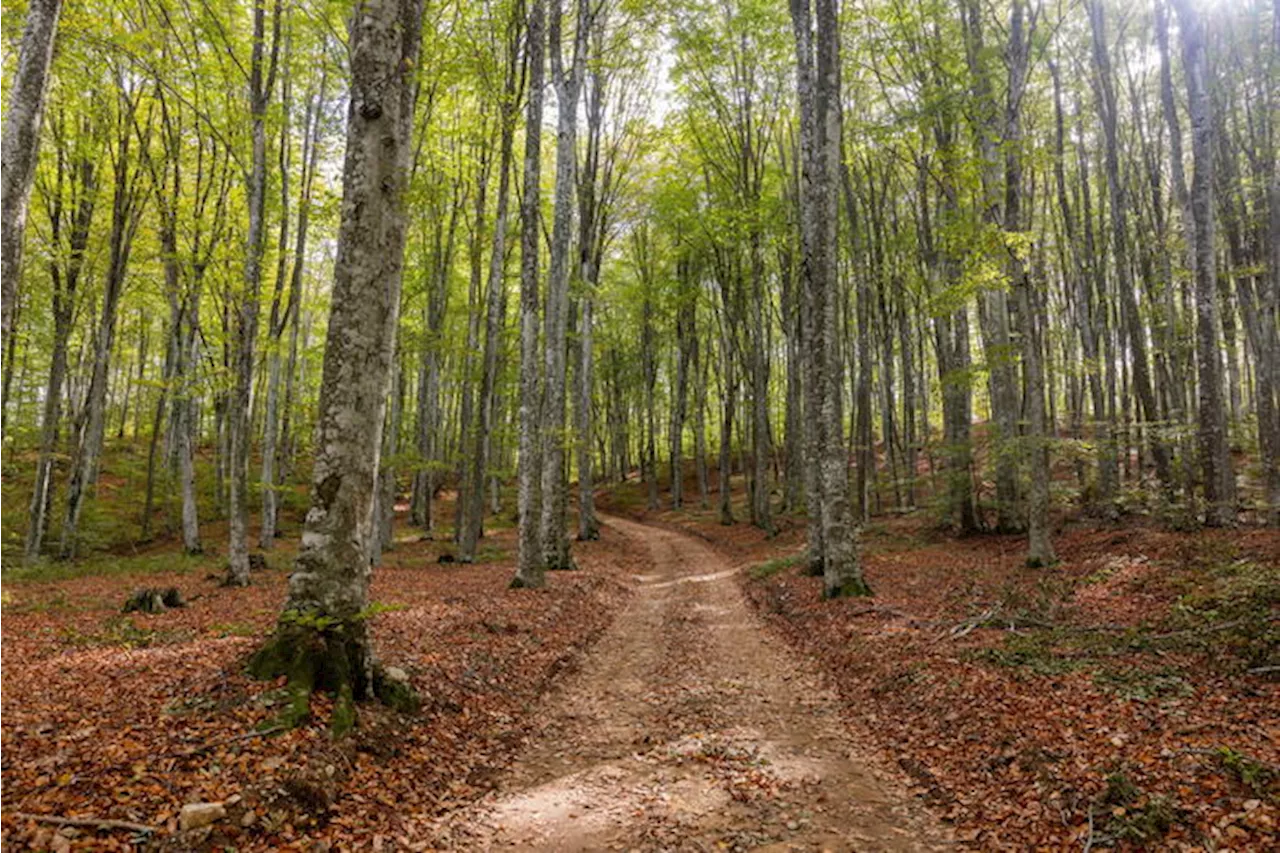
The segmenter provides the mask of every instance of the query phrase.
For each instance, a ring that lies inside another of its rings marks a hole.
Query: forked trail
[[[726,560],[691,536],[611,517],[606,522],[652,554],[650,573],[636,578],[638,591],[582,665],[542,707],[540,728],[496,792],[443,824],[443,838],[458,849],[597,850],[929,850],[946,846],[944,832],[895,783],[873,772],[874,761],[840,721],[837,703],[806,665],[768,637],[744,600]]]

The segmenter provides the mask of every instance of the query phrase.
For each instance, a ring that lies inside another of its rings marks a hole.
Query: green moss
[[[824,588],[824,598],[831,599],[851,597],[868,597],[874,594],[868,584],[862,578],[854,578],[832,588]]]
[[[749,568],[749,576],[756,580],[766,579],[797,565],[806,559],[806,555],[793,555],[771,559],[764,563]]]

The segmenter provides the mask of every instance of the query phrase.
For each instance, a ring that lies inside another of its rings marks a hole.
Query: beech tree
[[[360,0],[354,11],[351,28],[351,88],[343,178],[343,198],[320,402],[319,436],[303,545],[290,577],[289,594],[276,634],[255,656],[249,668],[260,677],[287,675],[300,715],[312,690],[330,690],[340,698],[335,731],[353,722],[351,701],[375,696],[396,705],[413,701],[407,686],[388,677],[378,665],[366,625],[371,560],[378,545],[374,509],[385,410],[394,354],[405,246],[405,192],[409,168],[423,8],[419,0]]]

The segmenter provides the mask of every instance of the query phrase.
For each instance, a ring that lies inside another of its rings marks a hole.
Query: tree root
[[[416,713],[421,702],[408,683],[389,678],[385,669],[374,661],[364,620],[358,617],[347,620],[335,620],[330,617],[309,615],[292,620],[282,619],[275,635],[249,659],[246,671],[253,677],[265,680],[286,676],[290,701],[280,718],[280,726],[296,727],[310,718],[310,696],[317,691],[327,692],[337,697],[330,724],[334,737],[342,737],[357,724],[356,701],[376,700],[401,713]]]

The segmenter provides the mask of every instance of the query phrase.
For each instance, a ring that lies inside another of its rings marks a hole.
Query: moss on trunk
[[[357,722],[356,701],[377,700],[399,712],[412,713],[419,708],[419,699],[407,683],[389,678],[373,658],[365,619],[359,617],[343,620],[316,614],[301,615],[289,610],[270,639],[250,657],[246,669],[253,678],[264,679],[286,677],[290,702],[281,719],[282,724],[296,726],[310,718],[310,697],[316,690],[332,694],[336,699],[331,725],[335,738],[346,734]]]

